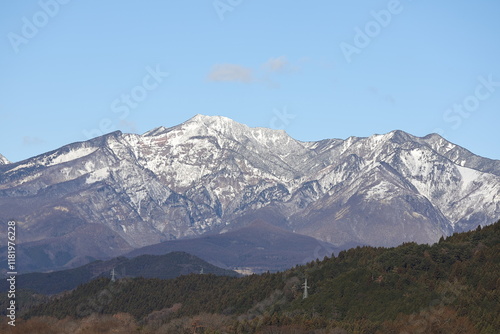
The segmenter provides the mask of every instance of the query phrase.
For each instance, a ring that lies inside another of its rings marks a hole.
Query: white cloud
[[[232,64],[220,64],[214,65],[208,76],[209,81],[232,82],[241,82],[248,83],[253,81],[252,70],[244,67],[240,65]]]
[[[385,94],[385,101],[393,105],[397,102],[396,101],[395,98],[391,95],[387,94],[386,96]]]
[[[132,133],[136,133],[138,132],[137,127],[137,123],[132,121],[122,120],[121,121],[120,119],[119,126],[125,129],[127,130],[125,131]]]
[[[232,82],[255,83],[261,83],[273,88],[279,88],[279,83],[275,81],[275,77],[279,74],[295,72],[298,68],[298,67],[292,65],[285,56],[279,56],[281,57],[271,58],[260,66],[259,68],[255,69],[248,68],[241,65],[233,64],[215,64],[208,75],[208,80],[216,82]]]
[[[36,137],[24,136],[22,141],[23,145],[36,145],[43,144],[45,141],[43,139]]]
[[[396,103],[396,99],[390,94],[383,94],[381,91],[380,93],[378,87],[371,86],[367,88],[367,91],[374,95],[379,97],[379,98],[385,102],[390,104],[393,105]]]
[[[268,71],[273,72],[286,72],[292,70],[292,68],[290,64],[285,56],[281,56],[276,58],[271,58],[264,64],[264,68]]]

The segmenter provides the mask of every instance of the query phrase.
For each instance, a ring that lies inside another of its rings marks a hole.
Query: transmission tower
[[[308,298],[308,288],[310,288],[307,284],[307,279],[306,277],[305,281],[302,286],[304,290],[303,296],[303,300],[304,299]]]
[[[116,281],[115,274],[115,269],[113,268],[111,272],[111,282],[115,282]]]

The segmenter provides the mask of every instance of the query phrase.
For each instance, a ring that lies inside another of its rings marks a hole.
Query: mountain
[[[268,271],[281,271],[299,264],[303,264],[318,258],[332,255],[337,250],[332,245],[304,235],[297,234],[269,224],[259,219],[240,229],[221,234],[203,236],[199,238],[167,241],[137,249],[125,256],[136,256],[144,254],[163,254],[175,251],[181,251],[188,252],[220,267],[228,268],[245,273],[260,273]]]
[[[316,142],[299,142],[280,130],[251,128],[224,117],[197,115],[191,119],[171,128],[160,127],[141,135],[115,132],[83,142],[74,143],[23,161],[0,166],[0,220],[17,219],[20,266],[25,272],[74,267],[94,260],[119,256],[139,248],[170,240],[192,238],[239,229],[258,219],[299,234],[310,236],[343,249],[355,244],[392,246],[405,242],[434,243],[442,236],[493,223],[500,215],[500,161],[479,157],[435,134],[420,138],[400,131],[365,138],[329,139]],[[0,251],[6,259],[5,247]]]
[[[0,153],[0,165],[9,164],[10,162],[9,160],[2,155]]]
[[[110,277],[111,272],[114,268],[116,278],[121,279],[127,277],[139,277],[150,278],[169,279],[192,273],[199,273],[203,270],[203,274],[210,274],[230,276],[239,276],[236,272],[219,268],[206,262],[195,256],[182,252],[172,252],[164,255],[143,255],[129,259],[122,257],[115,258],[107,261],[95,261],[80,267],[66,270],[47,273],[34,273],[22,274],[16,277],[16,282],[18,287],[42,294],[55,294],[76,288],[80,284],[86,283],[93,279],[100,277]],[[0,291],[8,291],[9,287],[7,280],[2,280],[0,283]]]
[[[126,279],[111,283],[109,278],[98,279],[81,286],[69,293],[53,298],[45,304],[40,304],[21,312],[30,322],[15,324],[21,328],[33,328],[37,325],[49,328],[77,328],[97,324],[95,332],[106,332],[108,327],[118,332],[163,333],[213,332],[232,333],[441,333],[496,334],[500,325],[499,281],[500,273],[500,221],[495,224],[464,233],[457,233],[430,246],[407,243],[394,248],[357,247],[341,252],[337,256],[315,261],[274,274],[268,273],[237,278],[208,275],[189,275],[170,280]],[[307,278],[308,296],[304,298],[304,283]],[[106,290],[108,297],[100,299]]]

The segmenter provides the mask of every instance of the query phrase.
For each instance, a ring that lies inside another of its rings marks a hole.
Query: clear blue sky
[[[79,1],[57,0],[23,1],[2,1],[0,13],[0,152],[12,161],[18,161],[100,133],[119,129],[124,132],[143,133],[158,126],[174,126],[197,114],[222,115],[251,126],[283,128],[293,137],[302,141],[370,135],[400,129],[419,136],[438,131],[446,138],[482,156],[500,160],[498,129],[500,122],[500,4],[497,0],[461,1],[387,0],[356,1],[214,0],[186,1]]]

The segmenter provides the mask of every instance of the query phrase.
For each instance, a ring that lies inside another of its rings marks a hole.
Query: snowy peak
[[[288,143],[292,138],[288,136],[284,130],[277,130],[259,127],[253,128],[235,121],[229,118],[222,116],[207,116],[198,114],[182,124],[181,127],[185,130],[192,131],[201,135],[213,135],[242,142],[247,141],[258,142],[266,147],[273,146],[279,147],[278,146]]]
[[[141,136],[148,137],[152,137],[157,136],[163,134],[168,131],[168,129],[162,126],[155,128],[149,131],[148,131]]]
[[[115,142],[122,135],[121,131],[116,131],[111,133],[82,142],[77,142],[66,145],[58,149],[44,153],[17,163],[12,163],[12,168],[6,171],[11,171],[29,168],[43,168],[62,164],[74,161],[87,156],[105,147],[109,147],[111,143]]]
[[[242,125],[246,127],[246,126],[231,119],[223,116],[217,116],[219,115],[211,116],[199,114],[197,114],[182,124],[193,123],[195,123],[202,124],[206,126],[214,126],[217,128],[221,129],[221,128],[229,126],[229,127],[233,127],[237,125]]]
[[[142,135],[144,137],[149,137],[168,136],[170,144],[182,143],[194,137],[216,137],[220,140],[226,140],[242,142],[255,141],[266,146],[273,145],[277,147],[285,143],[295,140],[288,136],[284,130],[275,130],[267,128],[259,128],[261,127],[252,128],[223,116],[209,116],[198,114],[190,119],[179,125],[168,128],[162,126],[149,131]]]
[[[197,115],[182,124],[168,128],[160,127],[152,130],[142,135],[127,135],[123,137],[137,158],[139,163],[160,177],[168,186],[177,191],[182,191],[198,182],[203,178],[212,178],[224,171],[230,174],[229,179],[234,180],[226,186],[215,187],[216,179],[212,187],[218,191],[224,191],[230,197],[234,197],[236,192],[242,189],[243,185],[254,184],[270,178],[276,182],[284,182],[298,176],[302,176],[301,167],[297,164],[302,164],[313,154],[303,144],[293,139],[283,131],[264,128],[252,128],[221,116],[211,116]],[[227,203],[227,198],[221,201]]]
[[[9,160],[2,155],[0,153],[0,165],[9,164],[10,162]]]
[[[416,138],[415,137],[401,130],[393,130],[395,131],[391,131],[388,135],[390,136],[390,140],[395,143],[401,144],[407,141],[412,141]]]
[[[474,154],[468,150],[456,144],[450,142],[439,135],[434,133],[421,138],[417,138],[418,141],[432,148],[436,152],[455,164],[460,166],[478,170],[485,173],[488,173],[500,176],[500,160],[495,160],[482,157]]]

